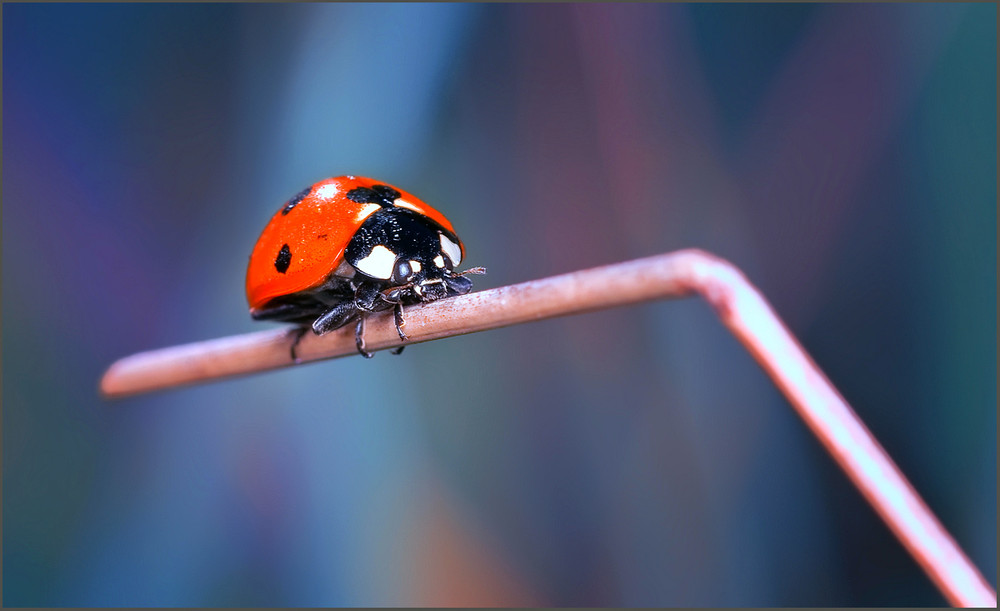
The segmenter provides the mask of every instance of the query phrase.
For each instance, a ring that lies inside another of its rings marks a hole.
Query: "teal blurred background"
[[[666,302],[531,324],[411,347],[400,357],[351,358],[115,402],[97,397],[97,380],[112,360],[137,351],[268,328],[249,319],[242,289],[247,257],[263,225],[282,202],[313,181],[348,173],[374,176],[413,192],[450,216],[468,249],[467,266],[487,265],[481,289],[688,247],[702,247],[735,262],[757,284],[991,582],[996,578],[997,5],[835,5],[3,4],[3,602],[5,606],[506,605],[936,606],[945,602],[743,349],[699,300]]]

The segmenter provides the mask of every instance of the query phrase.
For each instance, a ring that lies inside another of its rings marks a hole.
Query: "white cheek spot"
[[[444,268],[445,264],[443,256],[439,254],[433,260],[434,264],[439,268]]]
[[[459,245],[452,241],[442,233],[440,234],[440,241],[443,253],[451,260],[454,267],[457,267],[461,261],[461,249]]]
[[[355,223],[361,223],[366,219],[372,214],[382,207],[377,204],[365,204],[361,209],[355,216]]]
[[[313,196],[323,199],[330,199],[336,196],[339,191],[338,185],[334,183],[329,183],[317,189]]]
[[[421,262],[414,260],[409,261],[409,262],[412,272],[415,273],[420,272],[422,268]]]
[[[372,250],[370,254],[353,264],[357,269],[371,277],[382,279],[388,279],[391,277],[396,257],[394,253],[383,245],[377,245]]]
[[[394,200],[393,205],[399,207],[405,208],[413,211],[419,213],[417,214],[422,214],[421,210],[412,203],[401,198],[397,198],[399,199]]]

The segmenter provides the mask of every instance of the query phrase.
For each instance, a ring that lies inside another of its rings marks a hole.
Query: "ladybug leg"
[[[394,299],[383,293],[379,284],[370,282],[364,282],[357,286],[353,303],[354,311],[362,313],[355,331],[356,343],[359,353],[367,358],[371,358],[373,354],[366,350],[364,340],[364,322],[365,314],[369,312],[381,311],[386,307],[377,305],[379,301],[394,305],[395,325],[400,338],[405,341],[408,339],[402,328],[404,324],[402,305],[398,298]],[[393,355],[402,352],[403,346],[392,350]]]
[[[410,285],[406,285],[406,287],[398,287],[388,292],[381,292],[379,295],[383,301],[394,306],[394,321],[397,332],[402,341],[409,340],[402,328],[405,324],[403,313],[403,306],[400,292]],[[400,354],[405,346],[401,346],[392,350],[391,353],[396,355]]]
[[[401,328],[405,323],[403,316],[403,308],[401,302],[396,302],[394,309],[394,319],[397,332],[401,340],[406,341],[408,338]],[[404,345],[390,351],[392,354],[397,355],[401,354],[405,347]]]
[[[294,339],[290,348],[290,355],[293,362],[297,364],[301,362],[300,361],[296,354],[296,348],[302,338],[309,328],[310,327],[302,326],[291,331],[290,335],[294,335]]]
[[[381,294],[378,283],[364,282],[359,285],[355,292],[354,304],[357,309],[372,312],[375,308],[375,302]]]
[[[369,352],[365,349],[365,344],[363,336],[364,328],[365,316],[362,314],[359,319],[355,331],[356,346],[359,352],[363,357],[369,359],[373,357],[373,354]]]
[[[402,302],[396,302],[394,308],[394,320],[396,329],[399,336],[402,341],[409,340],[402,328],[405,324],[403,314]]]
[[[403,313],[403,304],[400,295],[400,289],[397,288],[387,293],[380,293],[380,296],[383,301],[394,306],[394,320],[396,329],[399,336],[402,341],[409,340],[402,328],[405,324]]]
[[[318,335],[322,335],[340,327],[344,326],[357,311],[356,304],[349,300],[338,304],[321,315],[313,321],[311,326],[314,333]]]
[[[375,302],[380,294],[379,285],[371,282],[363,282],[356,288],[353,306],[361,315],[358,321],[355,331],[355,335],[356,345],[359,353],[366,358],[372,358],[373,354],[367,351],[365,347],[364,336],[364,325],[366,313],[374,311],[375,307]]]

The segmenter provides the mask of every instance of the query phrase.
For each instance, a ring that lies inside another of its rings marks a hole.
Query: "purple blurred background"
[[[699,300],[659,303],[527,325],[414,346],[399,357],[352,358],[114,402],[99,399],[96,381],[112,360],[137,351],[267,328],[248,319],[242,288],[247,257],[262,227],[282,202],[316,179],[350,173],[374,176],[411,191],[449,215],[468,248],[467,265],[487,265],[480,289],[688,247],[705,248],[734,262],[759,286],[991,583],[997,571],[996,386],[997,10],[995,4],[769,5],[322,5],[7,4],[3,5],[3,602],[6,606],[503,604],[508,605],[934,606],[944,601],[748,355]]]

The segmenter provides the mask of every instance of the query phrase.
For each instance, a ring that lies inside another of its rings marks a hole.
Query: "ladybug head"
[[[447,296],[465,294],[472,289],[472,281],[462,275],[454,272],[454,266],[461,261],[461,247],[444,233],[438,232],[440,248],[435,250],[412,250],[396,258],[393,271],[388,283],[395,288],[389,294],[390,299],[415,302],[420,301],[426,302],[436,300]]]
[[[426,302],[436,300],[444,297],[468,293],[472,287],[472,281],[461,274],[457,274],[451,271],[447,271],[435,277],[426,277],[396,288],[390,295],[390,297],[394,295],[406,300],[408,292],[417,300]]]
[[[390,299],[412,303],[435,300],[446,296],[467,293],[471,288],[471,281],[453,271],[462,261],[462,248],[457,236],[431,219],[403,208],[394,207],[382,209],[370,216],[354,235],[345,252],[345,259],[361,274],[392,289],[387,295]]]

